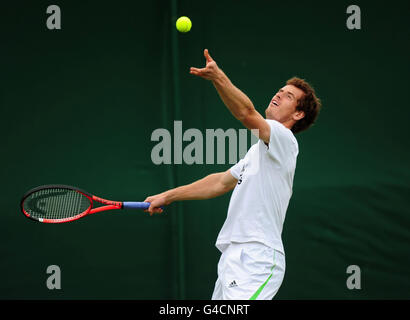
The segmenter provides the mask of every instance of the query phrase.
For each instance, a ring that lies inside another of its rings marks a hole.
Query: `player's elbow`
[[[236,118],[243,123],[247,121],[251,116],[252,118],[253,113],[256,112],[256,111],[253,105],[251,104],[250,104],[240,109],[240,111],[236,114]]]
[[[221,172],[212,175],[214,179],[213,180],[212,178],[213,182],[209,187],[208,192],[212,193],[212,197],[214,197],[222,195],[232,190],[236,184],[234,179],[230,174],[229,172]]]
[[[235,185],[225,184],[221,184],[220,189],[219,187],[221,194],[224,194],[230,191],[234,188]]]
[[[217,184],[216,184],[212,190],[213,196],[215,197],[220,196],[230,191],[231,189],[227,186],[223,184],[219,183]]]

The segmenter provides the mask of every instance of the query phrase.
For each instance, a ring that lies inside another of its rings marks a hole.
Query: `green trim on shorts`
[[[252,296],[249,300],[256,300],[256,299],[260,294],[261,292],[264,288],[271,278],[273,274],[273,270],[276,265],[276,262],[271,269],[271,273],[267,279],[257,290]],[[274,261],[275,259],[275,254],[276,252],[274,250]]]

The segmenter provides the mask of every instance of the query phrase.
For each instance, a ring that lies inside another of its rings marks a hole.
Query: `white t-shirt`
[[[297,157],[299,151],[297,141],[291,130],[275,120],[266,120],[271,127],[269,147],[261,139],[250,148],[244,158],[231,168],[230,172],[238,181],[230,200],[227,217],[216,241],[216,247],[222,252],[232,242],[260,242],[283,253],[284,251],[281,236],[287,208],[292,194],[292,189]]]

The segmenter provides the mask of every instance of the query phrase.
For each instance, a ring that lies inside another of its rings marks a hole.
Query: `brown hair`
[[[307,82],[303,79],[297,77],[293,77],[286,82],[287,85],[292,85],[302,90],[305,94],[298,102],[296,110],[300,111],[304,111],[305,115],[304,117],[296,122],[290,130],[294,133],[298,133],[307,129],[314,124],[319,114],[322,105],[320,99],[316,96],[314,88]]]

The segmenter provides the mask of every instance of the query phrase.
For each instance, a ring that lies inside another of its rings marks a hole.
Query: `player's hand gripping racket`
[[[100,198],[87,192],[75,187],[63,185],[45,185],[33,189],[27,192],[23,197],[21,201],[21,209],[25,216],[36,221],[47,223],[62,223],[76,220],[90,214],[108,210],[121,209],[138,209],[145,210],[149,208],[150,202],[126,202],[112,201]],[[101,206],[96,206],[99,204],[104,204]]]

